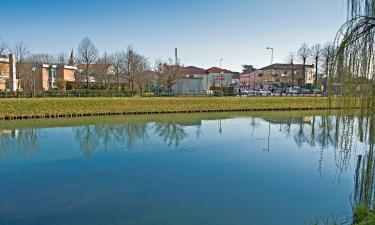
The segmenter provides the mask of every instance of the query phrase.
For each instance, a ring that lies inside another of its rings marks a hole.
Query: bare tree
[[[29,54],[29,52],[28,48],[26,44],[22,42],[17,42],[13,47],[13,52],[15,55],[18,62],[22,62],[22,61],[26,60]]]
[[[68,62],[69,57],[68,56],[66,53],[62,52],[61,52],[57,54],[56,59],[56,63],[63,64],[67,64]]]
[[[89,87],[89,77],[92,71],[92,66],[95,62],[98,56],[98,51],[92,42],[88,37],[85,37],[81,42],[79,45],[78,50],[78,60],[82,67],[82,71],[83,75],[85,78],[86,85],[86,89],[90,88]]]
[[[42,53],[40,54],[34,54],[30,56],[33,59],[34,63],[40,63],[51,64],[56,62],[55,58],[52,56],[48,54]]]
[[[113,70],[111,70],[112,64],[111,65],[111,60],[107,53],[105,52],[97,61],[96,66],[92,69],[94,69],[94,73],[99,80],[103,83],[106,88],[108,88],[112,77],[113,75]]]
[[[326,43],[322,51],[322,56],[323,68],[325,76],[329,77],[330,65],[334,57],[334,53],[335,53],[333,44],[331,43]]]
[[[9,44],[5,41],[0,38],[0,56],[3,55],[5,55],[9,49]]]
[[[295,57],[296,57],[294,52],[290,52],[288,58],[287,57],[287,61],[291,66],[292,73],[291,75],[292,85],[295,85],[295,79],[294,75],[295,75],[294,69]]]
[[[134,74],[135,68],[133,67],[136,60],[136,54],[133,49],[129,46],[125,54],[125,73],[128,80],[129,87],[133,93],[134,89],[134,82],[135,72]]]
[[[160,84],[168,90],[168,93],[170,93],[172,89],[172,87],[180,81],[182,77],[181,68],[181,66],[177,63],[173,63],[173,60],[171,59],[168,60],[170,61],[159,64],[159,70],[158,68],[160,75],[158,76],[160,76],[159,80]]]
[[[151,79],[151,75],[149,72],[149,64],[147,59],[143,56],[138,56],[136,66],[137,64],[137,70],[135,78],[135,82],[137,86],[141,93],[142,94],[147,88],[150,83]]]
[[[120,83],[121,77],[125,74],[124,71],[126,67],[126,55],[125,51],[121,50],[123,51],[119,51],[110,56],[111,63],[113,67],[114,71],[114,76],[115,76],[118,88],[120,89]]]
[[[323,50],[320,44],[315,44],[317,45],[312,46],[310,50],[311,57],[312,57],[315,63],[315,68],[314,85],[316,89],[317,84],[319,68],[319,62],[321,59]]]
[[[129,46],[125,54],[125,66],[124,71],[126,75],[131,92],[134,93],[137,76],[141,76],[145,71],[147,67],[147,59],[143,56],[134,51],[134,50]]]
[[[328,82],[329,80],[331,84],[332,82],[332,76],[330,76],[330,72],[332,69],[333,62],[335,57],[335,48],[333,44],[331,43],[326,43],[322,51],[322,57],[321,55],[323,65],[324,77],[323,82],[324,88],[324,92],[327,92]]]
[[[17,70],[17,76],[19,81],[18,84],[18,88],[16,89],[30,90],[28,91],[33,90],[33,86],[35,81],[34,79],[35,71],[33,71],[34,63],[36,62],[34,62],[32,57],[28,57],[19,62],[16,64]]]
[[[306,63],[308,58],[310,54],[310,50],[307,44],[305,43],[303,43],[297,53],[299,58],[303,65],[303,71],[302,76],[303,84],[307,83],[306,82]]]

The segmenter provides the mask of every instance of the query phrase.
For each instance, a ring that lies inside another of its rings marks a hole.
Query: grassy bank
[[[31,118],[83,116],[127,114],[169,113],[184,112],[209,112],[216,111],[220,112],[231,111],[248,111],[271,110],[303,110],[324,109],[329,108],[328,99],[320,97],[315,98],[309,97],[266,97],[264,98],[81,98],[37,99],[4,99],[0,100],[0,119],[14,119]],[[339,104],[337,99],[333,99],[331,108],[338,108]]]
[[[354,210],[354,225],[374,225],[375,223],[375,212],[369,212],[367,208],[363,206],[359,205]]]
[[[11,130],[15,129],[36,128],[63,127],[68,127],[83,126],[88,124],[93,125],[105,125],[128,124],[132,123],[175,122],[179,124],[191,124],[198,123],[204,120],[206,121],[211,120],[218,120],[236,117],[255,117],[270,120],[271,117],[274,120],[283,121],[286,119],[316,116],[321,116],[334,115],[339,112],[335,110],[326,111],[328,110],[311,110],[307,111],[286,111],[282,112],[278,111],[269,111],[265,112],[261,111],[253,112],[232,112],[210,113],[196,113],[187,115],[183,113],[175,114],[135,115],[105,116],[107,117],[85,117],[65,118],[61,118],[41,120],[12,120],[0,122],[0,129],[6,129]]]

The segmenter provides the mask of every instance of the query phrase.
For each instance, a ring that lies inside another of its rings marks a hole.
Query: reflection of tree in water
[[[355,176],[354,200],[356,205],[362,205],[367,207],[368,209],[373,210],[375,209],[375,178],[374,180],[375,172],[375,160],[374,155],[375,133],[375,118],[372,116],[362,120],[363,123],[358,126],[361,127],[368,127],[365,130],[367,134],[363,134],[362,129],[360,136],[364,137],[368,136],[368,150],[365,155],[359,155],[357,159],[357,163],[355,172]]]
[[[182,140],[186,137],[187,137],[187,134],[184,128],[184,126],[178,124],[175,122],[171,121],[169,122],[165,122],[155,123],[154,126],[154,130],[155,134],[159,135],[164,142],[168,144],[169,148],[171,146],[179,147],[178,146]]]
[[[313,116],[309,117],[292,118],[282,122],[286,125],[280,127],[280,132],[284,133],[287,138],[291,136],[299,148],[303,148],[304,145],[320,148],[320,153],[319,170],[321,173],[321,166],[323,159],[324,150],[328,149],[329,147],[333,147],[335,156],[335,161],[337,165],[338,171],[340,173],[346,170],[349,165],[353,146],[353,140],[357,133],[354,126],[358,123],[358,119],[353,117],[339,116]]]
[[[17,129],[13,130],[0,130],[0,159],[4,159],[8,157],[13,155],[18,156],[27,156],[31,154],[36,150],[38,141],[38,137],[39,135],[36,129]]]
[[[103,147],[106,149],[113,148],[121,146],[125,146],[129,149],[132,149],[135,143],[138,141],[146,142],[148,138],[148,127],[146,123],[126,123],[128,124],[106,125],[86,126],[75,128],[74,129],[76,141],[79,143],[80,149],[87,158],[91,158],[96,151],[97,147]]]
[[[131,123],[112,125],[107,125],[85,126],[74,128],[75,138],[79,145],[80,149],[87,158],[91,158],[98,148],[102,147],[106,149],[115,148],[120,146],[124,146],[128,149],[132,149],[137,142],[146,143],[149,139],[149,132],[153,130],[155,134],[161,137],[162,141],[166,143],[170,146],[178,147],[181,142],[187,135],[184,126],[172,121],[170,122],[159,122],[155,123],[151,126],[146,123]],[[201,129],[198,125],[196,132],[197,139],[201,134]]]
[[[74,128],[75,136],[75,138],[79,145],[81,151],[85,156],[87,158],[91,158],[91,157],[94,153],[96,150],[97,145],[98,147],[100,137],[98,137],[95,131],[95,126],[82,126],[84,127]]]

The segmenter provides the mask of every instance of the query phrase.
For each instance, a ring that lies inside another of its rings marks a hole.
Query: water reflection
[[[159,123],[155,123],[153,131],[170,147],[173,146],[178,147],[181,142],[187,135],[186,130],[185,132],[185,127],[175,122],[163,122]],[[197,138],[199,138],[199,130],[197,130]]]
[[[354,179],[355,180],[354,197],[353,195],[355,205],[362,205],[366,207],[371,210],[375,210],[375,178],[374,180],[375,170],[374,146],[375,140],[375,118],[372,116],[365,118],[360,118],[358,126],[361,129],[359,133],[361,140],[368,140],[368,150],[365,155],[358,155],[357,162]]]
[[[339,171],[345,171],[350,161],[351,152],[353,148],[353,141],[357,135],[360,142],[365,142],[366,137],[372,137],[363,131],[369,128],[367,119],[362,119],[355,117],[325,115],[319,116],[291,116],[281,117],[273,116],[253,117],[247,118],[249,121],[249,131],[253,137],[256,131],[264,128],[267,132],[266,140],[263,149],[265,151],[272,151],[270,144],[272,138],[273,132],[279,132],[283,134],[286,139],[292,138],[300,149],[305,146],[318,147],[323,151],[331,147],[335,149],[335,157]],[[157,137],[169,147],[178,148],[181,143],[189,136],[188,128],[194,129],[195,138],[199,139],[202,133],[202,120],[200,119],[185,121],[175,121],[164,118],[163,120],[152,122],[129,121],[113,124],[86,125],[76,126],[72,128],[75,140],[78,145],[80,150],[86,158],[91,158],[95,153],[99,149],[109,150],[121,147],[131,150],[137,142],[145,144],[149,142],[151,136]],[[34,128],[18,128],[16,129],[5,129],[0,132],[0,158],[4,159],[13,154],[27,155],[35,151],[38,143],[40,129]],[[218,128],[216,132],[223,133],[225,128],[222,125],[222,119],[217,119]],[[356,125],[360,129],[353,129]]]
[[[12,130],[0,130],[0,159],[4,159],[13,156],[26,156],[30,155],[36,151],[38,142],[38,138],[39,134],[37,129],[16,129]]]
[[[190,116],[175,118],[171,116],[145,120],[137,120],[127,119],[114,122],[67,124],[65,130],[71,130],[74,140],[83,156],[88,159],[92,158],[95,154],[101,151],[113,151],[117,149],[126,150],[136,150],[137,146],[148,144],[156,140],[166,148],[177,149],[185,144],[184,141],[198,140],[202,137],[207,138],[207,132],[212,132],[216,134],[215,138],[221,137],[225,138],[229,135],[245,137],[240,132],[250,133],[247,143],[255,144],[259,140],[259,152],[263,155],[262,151],[273,153],[278,151],[280,147],[274,139],[281,137],[285,139],[292,140],[299,150],[304,151],[311,149],[320,153],[316,163],[320,176],[323,176],[324,163],[328,155],[333,157],[339,179],[341,174],[354,168],[353,173],[354,182],[352,198],[355,205],[362,204],[371,209],[375,209],[374,178],[375,171],[374,164],[375,121],[373,116],[369,115],[363,116],[341,115],[310,115],[314,113],[288,114],[273,114],[253,115],[249,114],[232,116],[228,115],[212,118],[206,115]],[[3,128],[0,132],[0,159],[4,160],[16,156],[29,156],[36,152],[43,137],[41,131],[48,132],[48,128],[37,128],[18,125],[13,127]],[[227,122],[240,124],[242,129],[234,130],[228,128]],[[333,151],[332,154],[326,154],[326,151]],[[349,178],[352,179],[352,171]]]
[[[146,143],[149,137],[148,134],[148,124],[144,123],[126,123],[128,124],[106,125],[89,125],[78,127],[72,128],[75,135],[75,139],[79,145],[80,149],[86,158],[91,158],[98,148],[104,147],[105,151],[120,146],[126,146],[127,149],[132,149],[133,145],[138,141],[143,141],[141,142]]]

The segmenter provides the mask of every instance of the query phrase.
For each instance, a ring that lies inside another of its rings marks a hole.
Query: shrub
[[[235,88],[233,87],[228,87],[216,86],[212,86],[211,85],[210,90],[215,91],[222,91],[224,96],[225,93],[225,95],[230,96],[234,95],[235,92]]]
[[[222,90],[214,90],[213,92],[214,96],[218,97],[222,97],[224,94]]]

